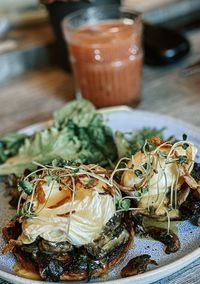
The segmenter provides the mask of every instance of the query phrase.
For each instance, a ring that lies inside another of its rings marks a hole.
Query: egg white
[[[83,188],[76,191],[74,201],[67,201],[61,206],[54,208],[49,208],[47,203],[43,209],[38,213],[36,217],[26,219],[22,224],[23,232],[19,239],[25,244],[29,244],[35,241],[38,236],[50,242],[62,242],[67,241],[76,246],[84,245],[90,243],[100,235],[105,225],[114,215],[116,211],[115,204],[113,198],[110,194],[99,194],[102,190],[102,183],[100,182],[95,188],[87,189]],[[59,184],[55,181],[49,185],[45,184],[44,183],[43,188],[46,198],[50,195],[52,200],[54,198],[59,194]],[[59,215],[74,211],[69,217],[60,217]]]

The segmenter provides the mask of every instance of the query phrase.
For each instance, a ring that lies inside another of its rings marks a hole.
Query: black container
[[[187,55],[190,49],[190,43],[182,34],[177,32],[172,29],[168,29],[168,28],[157,25],[153,25],[145,23],[144,26],[144,40],[143,44],[145,53],[145,63],[154,66],[161,66],[170,64],[176,62],[180,59]]]
[[[62,30],[61,25],[61,23],[64,17],[69,14],[80,9],[85,8],[105,5],[118,4],[120,5],[120,0],[95,0],[90,3],[90,1],[86,1],[81,0],[83,1],[73,2],[56,2],[47,6],[47,8],[49,15],[50,21],[52,25],[56,38],[56,42],[58,54],[58,56],[57,60],[66,71],[71,71],[71,70],[68,53],[66,42],[64,39]]]

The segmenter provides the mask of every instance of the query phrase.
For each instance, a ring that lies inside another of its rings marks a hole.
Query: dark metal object
[[[182,58],[189,52],[190,46],[189,42],[183,35],[165,27],[144,23],[144,43],[145,63],[152,65],[165,65],[173,63]]]

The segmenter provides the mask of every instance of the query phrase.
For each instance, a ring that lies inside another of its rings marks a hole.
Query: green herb
[[[44,177],[45,181],[46,181],[48,186],[50,185],[53,180],[52,176],[50,175],[48,175]]]
[[[141,190],[142,193],[147,193],[149,191],[147,187],[142,187]]]
[[[12,219],[15,220],[20,217],[24,217],[29,218],[35,217],[37,215],[34,212],[33,208],[33,204],[32,204],[29,202],[26,203],[22,206],[24,207],[22,207],[17,211],[17,215]]]
[[[179,162],[181,164],[185,163],[187,159],[187,156],[186,155],[182,155],[180,156],[179,157],[178,163]]]
[[[77,176],[75,175],[79,172],[79,168],[77,168],[73,170],[74,175]]]
[[[141,179],[143,176],[143,175],[142,171],[137,169],[137,170],[134,171],[135,175],[139,178]]]
[[[127,133],[123,133],[119,131],[118,130],[115,134],[115,142],[117,147],[118,157],[121,158],[126,156],[129,157],[142,149],[146,140],[151,138],[153,136],[157,136],[162,139],[163,139],[163,133],[165,129],[165,128],[158,129],[154,128],[143,128],[142,130],[135,132]]]
[[[157,147],[156,145],[151,143],[147,143],[145,147],[145,149],[147,152],[151,152],[155,150]]]
[[[62,163],[62,159],[53,159],[52,162],[52,166],[55,167],[59,167]]]
[[[24,191],[27,195],[31,195],[33,191],[33,184],[32,184],[28,181],[22,180],[24,181],[20,181],[18,184],[18,188],[20,191]]]
[[[164,158],[167,158],[168,154],[168,152],[164,151],[159,151],[160,156]]]
[[[122,208],[119,208],[125,210],[123,211],[128,211],[130,207],[131,203],[130,199],[125,199],[120,202],[120,207]]]
[[[142,165],[145,170],[149,169],[148,168],[148,163],[146,163]]]
[[[139,198],[141,197],[141,193],[137,191],[134,191],[133,193],[134,197]]]
[[[37,173],[32,173],[32,177],[34,177],[36,179],[40,178],[39,177]]]
[[[27,211],[28,210],[22,207],[18,212],[16,217],[21,217],[32,218],[36,216],[35,214],[31,212],[30,213]]]
[[[89,180],[85,185],[86,187],[89,186],[93,185],[95,182],[95,180],[93,179]]]
[[[0,138],[0,164],[4,163],[7,159],[17,154],[20,148],[23,144],[27,135],[22,133],[11,133]]]
[[[189,146],[189,144],[188,143],[184,143],[182,146],[182,147],[185,151]]]

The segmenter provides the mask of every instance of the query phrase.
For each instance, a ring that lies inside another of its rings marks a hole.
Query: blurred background
[[[9,0],[0,2],[0,103],[3,107],[0,113],[1,125],[1,132],[7,132],[50,117],[53,110],[60,107],[68,100],[74,97],[73,77],[70,73],[63,54],[56,39],[56,35],[52,27],[52,14],[55,15],[55,10],[50,9],[54,4],[47,7],[36,0]],[[200,48],[200,0],[122,0],[122,5],[143,12],[145,22],[170,28],[182,35],[189,42],[189,49],[182,58],[171,64],[155,64],[146,60],[143,72],[142,91],[142,99],[138,108],[169,114],[166,105],[170,105],[171,115],[176,116],[196,124],[200,123],[195,117],[195,110],[199,110],[200,106],[197,102],[199,101],[198,92],[200,84],[199,74]],[[177,113],[177,109],[184,100],[183,110],[187,110],[184,115]],[[159,40],[154,40],[154,43],[163,43],[163,37]],[[192,105],[191,109],[187,109],[188,101]],[[170,50],[166,56],[173,55]],[[11,104],[14,97],[16,103]],[[10,122],[15,119],[15,125]],[[145,32],[144,38],[148,38]],[[182,99],[185,93],[185,100]],[[162,36],[167,37],[161,32]],[[49,11],[51,15],[49,19]]]
[[[44,68],[53,64],[59,64],[59,55],[60,49],[56,50],[55,37],[50,24],[47,10],[45,6],[39,3],[39,0],[9,0],[5,1],[0,1],[0,63],[1,67],[0,78],[0,83],[34,69],[40,68]],[[144,20],[153,23],[164,24],[180,30],[189,29],[193,26],[197,25],[197,21],[200,22],[200,0],[195,0],[122,0],[122,5],[144,12]]]

